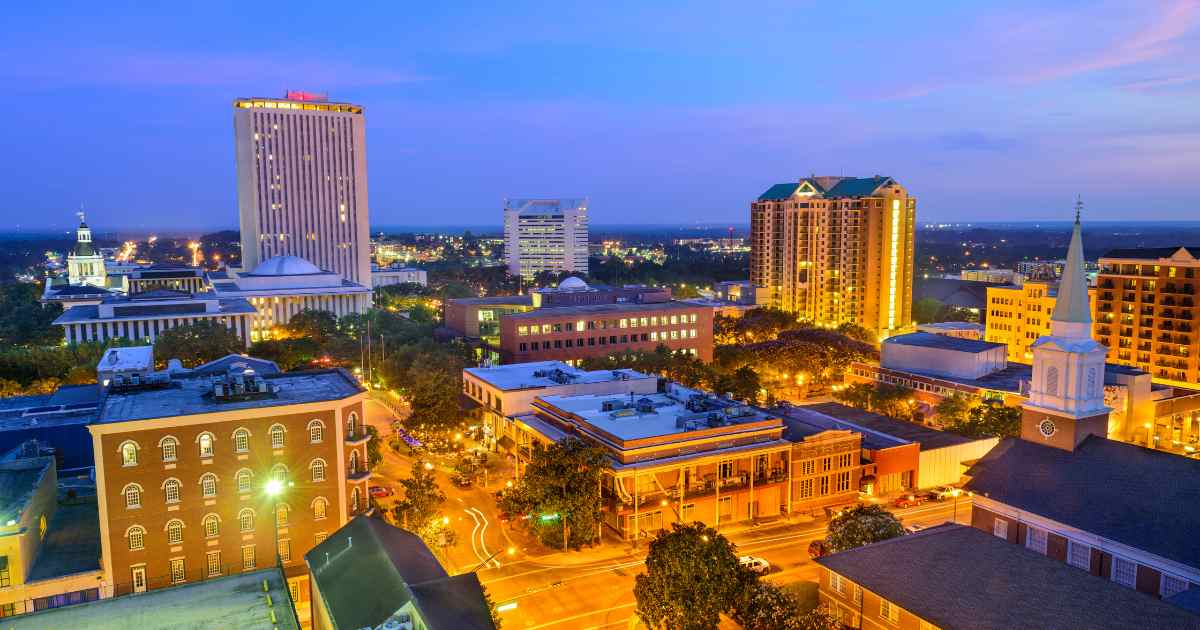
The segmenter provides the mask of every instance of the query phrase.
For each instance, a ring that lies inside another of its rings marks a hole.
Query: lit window
[[[183,522],[177,519],[175,519],[168,522],[166,526],[167,539],[169,544],[179,544],[182,542]]]
[[[121,444],[120,450],[123,462],[123,466],[135,466],[138,462],[138,447],[133,441],[127,441]]]
[[[125,486],[122,492],[125,498],[126,505],[127,509],[141,508],[141,497],[142,491],[141,487],[136,484],[130,484]]]
[[[252,472],[248,469],[243,469],[238,472],[236,476],[238,492],[246,492],[250,491],[252,482]]]
[[[163,438],[160,442],[160,446],[162,454],[162,462],[174,462],[177,458],[177,449],[178,441],[173,437],[168,436]]]
[[[356,487],[352,489],[351,498],[351,511],[356,512],[359,510],[360,500],[360,490]]]
[[[282,483],[286,483],[289,473],[287,467],[281,463],[272,467],[271,478]]]
[[[181,498],[180,494],[181,484],[177,479],[172,478],[165,480],[162,487],[164,491],[165,502],[169,504],[180,502]]]
[[[1032,527],[1028,527],[1027,534],[1026,547],[1031,550],[1035,551],[1044,555],[1047,549],[1047,531]]]
[[[879,616],[884,619],[892,623],[899,623],[899,608],[890,602],[881,598],[880,603],[880,609]]]
[[[254,530],[254,524],[255,516],[253,510],[249,508],[244,508],[239,514],[239,529],[243,532],[250,532]]]
[[[321,520],[326,518],[327,506],[327,501],[323,498],[319,497],[314,500],[312,507],[313,509],[314,520]]]
[[[998,518],[996,518],[993,523],[993,533],[996,537],[1008,540],[1008,521]]]
[[[245,429],[237,429],[233,435],[235,452],[242,453],[248,452],[249,448],[249,431]]]
[[[324,461],[320,459],[314,459],[310,465],[311,473],[313,482],[320,482],[325,481],[325,471],[326,465]]]
[[[127,534],[129,550],[139,550],[144,549],[144,543],[145,529],[139,526],[134,526],[129,528]]]
[[[278,554],[281,562],[291,562],[291,553],[290,540],[284,539],[279,541],[278,550]]]
[[[197,440],[200,457],[205,458],[212,457],[214,453],[213,438],[208,432],[200,434]]]
[[[288,525],[289,519],[289,507],[285,504],[281,504],[277,506],[275,511],[276,515],[276,527],[284,527]]]
[[[221,575],[221,570],[220,551],[211,551],[206,554],[206,568],[208,577],[215,577]]]
[[[180,558],[170,559],[170,576],[172,584],[177,584],[185,581],[185,576],[184,559]]]
[[[276,424],[271,427],[269,431],[271,446],[274,449],[280,449],[284,447],[285,430],[282,425]]]
[[[315,444],[320,444],[323,440],[323,433],[324,427],[323,423],[318,420],[314,420],[309,423],[308,428],[310,439],[310,443]]]
[[[202,490],[202,495],[205,497],[215,497],[217,493],[217,479],[215,475],[211,473],[207,473],[201,477],[200,481]]]
[[[347,424],[347,437],[352,439],[356,437],[356,434],[358,417],[355,412],[351,412],[348,417]]]
[[[219,536],[219,517],[214,514],[210,514],[205,516],[202,522],[203,526],[204,534],[206,538],[214,538]]]

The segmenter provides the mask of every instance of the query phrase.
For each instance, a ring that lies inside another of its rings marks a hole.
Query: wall
[[[935,449],[920,451],[918,472],[916,486],[920,488],[930,488],[943,485],[956,484],[960,481],[966,468],[962,463],[979,459],[999,443],[999,439],[993,437]]]
[[[881,346],[881,358],[880,365],[885,368],[897,370],[915,370],[928,373],[970,379],[976,379],[1005,368],[1007,364],[1005,347],[998,346],[982,352],[974,352],[906,345],[899,343],[889,343],[885,341]]]

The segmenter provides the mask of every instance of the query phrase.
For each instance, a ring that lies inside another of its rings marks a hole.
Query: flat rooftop
[[[532,306],[532,296],[528,295],[498,296],[493,296],[473,298],[455,298],[447,300],[447,304],[484,305],[503,305],[526,306]]]
[[[560,361],[542,361],[506,365],[483,368],[466,368],[465,372],[501,390],[508,391],[554,387],[568,385],[657,378],[629,369],[584,371]]]
[[[835,429],[850,429],[863,434],[863,448],[888,448],[903,444],[918,443],[923,451],[972,442],[974,439],[869,412],[837,403],[821,403],[811,405],[787,407],[783,414],[786,418],[795,418],[812,425]]]
[[[99,630],[222,630],[233,628],[255,630],[299,630],[290,606],[285,583],[278,570],[269,569],[107,599],[4,619],[4,630],[82,629]],[[268,582],[269,594],[275,606],[268,607],[263,586],[264,579]],[[271,623],[270,614],[274,609],[278,625]]]
[[[621,303],[540,308],[527,312],[510,314],[505,317],[520,319],[534,319],[546,317],[565,316],[580,314],[613,313],[652,312],[667,310],[689,310],[698,308],[696,304],[674,301],[669,302],[647,303]]]
[[[186,315],[192,317],[216,317],[233,314],[250,314],[258,312],[245,298],[224,298],[217,300],[219,309],[213,312],[206,312],[203,308],[203,299],[181,297],[176,299],[162,300],[148,300],[143,303],[122,299],[117,307],[112,318],[100,318],[99,305],[80,305],[65,310],[53,323],[57,325],[98,321],[113,321],[169,317],[175,315]]]
[[[73,499],[68,499],[60,493],[60,502],[48,526],[46,536],[28,577],[30,581],[44,580],[83,572],[100,570],[101,546],[98,508],[93,488],[75,488],[78,492],[91,494]]]
[[[1,523],[11,520],[18,520],[53,463],[52,459],[48,457],[20,459],[0,463],[0,513]]]
[[[540,397],[541,408],[550,407],[560,412],[579,418],[589,425],[624,442],[669,435],[683,435],[692,431],[704,431],[710,429],[724,429],[723,433],[738,433],[737,426],[753,423],[767,422],[782,428],[780,419],[759,409],[686,388],[672,383],[668,393],[633,395],[610,394],[604,395],[556,395]],[[689,408],[689,400],[705,401],[703,408],[695,403]],[[761,430],[763,426],[755,426],[752,430]],[[717,424],[709,424],[711,417]],[[622,444],[613,444],[618,448],[622,448]]]
[[[363,391],[356,379],[342,368],[259,375],[278,390],[274,394],[260,398],[232,401],[216,401],[211,394],[211,379],[200,377],[173,379],[170,386],[162,389],[148,389],[123,392],[110,392],[103,402],[97,422],[113,422],[210,413],[222,411],[273,407],[338,400],[352,396]]]
[[[984,326],[978,323],[961,321],[948,321],[946,322],[939,322],[923,324],[919,324],[918,328],[938,330],[957,331],[966,330],[975,331],[984,330]]]
[[[121,371],[130,370],[152,370],[154,365],[152,346],[139,346],[135,347],[111,348],[106,351],[98,364],[99,369],[110,371],[117,370]]]
[[[1007,392],[1015,394],[1022,394],[1021,386],[1022,382],[1029,382],[1032,378],[1032,365],[1012,362],[1008,362],[1005,368],[976,379],[952,376],[941,373],[935,373],[919,370],[881,367],[881,369],[899,373],[908,373],[932,379],[983,389]],[[1105,384],[1110,385],[1118,384],[1115,377],[1119,375],[1134,376],[1145,374],[1142,370],[1128,366],[1109,363],[1105,365]],[[1151,386],[1156,389],[1162,389],[1158,386]]]
[[[1175,606],[1038,553],[967,526],[949,524],[816,559],[817,563],[940,628],[970,628],[979,630],[1025,628],[1200,628],[1200,618]]]
[[[1004,344],[955,337],[925,332],[916,332],[890,337],[883,341],[884,344],[940,349],[971,353],[980,353],[1000,348],[1005,348]]]

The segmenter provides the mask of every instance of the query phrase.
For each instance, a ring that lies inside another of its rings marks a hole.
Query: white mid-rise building
[[[584,198],[572,199],[506,199],[504,208],[505,254],[508,272],[529,279],[544,271],[586,274],[588,270],[588,200]]]
[[[364,114],[361,105],[328,102],[324,96],[290,91],[285,98],[242,98],[234,101],[234,120],[243,269],[251,270],[272,257],[287,255],[300,257],[363,286],[371,286]]]

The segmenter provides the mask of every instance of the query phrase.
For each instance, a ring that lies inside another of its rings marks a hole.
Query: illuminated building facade
[[[1005,286],[987,287],[987,310],[985,332],[986,341],[1003,344],[1007,347],[1008,360],[1027,364],[1033,357],[1031,345],[1040,337],[1051,334],[1051,315],[1055,307],[1058,290],[1058,281],[1028,281],[1020,286]],[[1095,303],[1095,289],[1090,289],[1089,294],[1092,307]]]
[[[588,199],[506,199],[504,209],[505,256],[509,274],[531,279],[542,271],[588,273]]]

